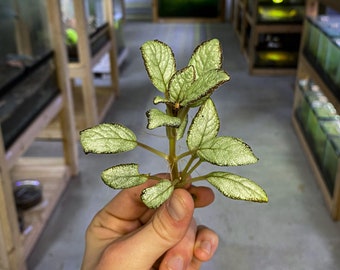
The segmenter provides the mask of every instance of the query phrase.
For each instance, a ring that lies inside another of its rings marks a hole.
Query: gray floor
[[[233,270],[295,270],[310,269],[335,270],[340,268],[340,224],[332,221],[309,165],[292,127],[290,118],[292,105],[294,77],[287,76],[273,77],[248,76],[246,61],[240,51],[238,42],[230,24],[220,24],[200,26],[188,24],[184,25],[141,23],[127,23],[125,28],[126,36],[126,44],[130,52],[129,57],[121,73],[121,97],[114,103],[107,116],[106,121],[123,123],[134,131],[140,141],[164,148],[162,134],[152,135],[145,128],[146,120],[144,116],[145,111],[152,107],[152,99],[157,93],[148,81],[139,52],[139,47],[144,41],[157,38],[162,40],[174,47],[174,52],[178,59],[178,68],[182,67],[188,60],[194,45],[207,38],[216,37],[220,39],[224,50],[224,67],[231,76],[231,81],[215,92],[213,96],[221,121],[220,134],[240,137],[250,144],[260,160],[254,165],[232,168],[232,171],[255,180],[265,189],[269,197],[269,204],[256,204],[226,199],[216,191],[216,201],[211,206],[196,211],[196,216],[199,221],[216,230],[220,237],[220,245],[215,258],[201,269],[208,270],[222,269]],[[102,170],[114,164],[128,162],[141,163],[141,172],[152,173],[167,170],[164,162],[142,150],[112,156],[84,155],[80,150],[80,175],[71,182],[28,261],[29,269],[42,270],[79,269],[84,247],[84,232],[93,215],[117,193],[103,185],[99,176]],[[212,168],[207,164],[198,169],[197,173],[201,175]]]

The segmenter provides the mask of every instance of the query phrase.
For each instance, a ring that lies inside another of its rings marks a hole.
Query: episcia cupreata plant
[[[105,184],[115,189],[124,189],[142,184],[151,178],[159,181],[154,186],[144,189],[141,195],[142,200],[149,208],[157,208],[170,197],[175,188],[180,188],[197,181],[206,180],[228,198],[258,202],[267,202],[268,198],[264,190],[253,181],[244,177],[228,172],[216,171],[203,175],[193,176],[193,172],[201,163],[206,162],[220,166],[234,166],[252,164],[259,161],[247,144],[238,138],[226,136],[218,136],[220,125],[218,114],[211,95],[218,87],[230,79],[229,75],[222,69],[222,48],[218,39],[212,39],[204,42],[195,49],[187,66],[176,71],[176,63],[173,51],[168,45],[158,40],[148,41],[141,46],[141,51],[147,73],[154,86],[161,92],[163,96],[156,96],[153,101],[155,105],[161,104],[165,107],[164,111],[154,108],[146,112],[148,121],[147,128],[151,130],[160,127],[165,127],[168,144],[168,154],[138,141],[133,131],[123,125],[115,123],[103,123],[80,132],[80,141],[85,153],[112,154],[130,151],[137,147],[141,147],[163,158],[168,162],[169,174],[169,179],[161,179],[149,174],[141,174],[136,163],[115,165],[103,171],[101,177]],[[187,129],[186,141],[187,149],[181,153],[177,153],[177,142],[184,137]],[[188,113],[191,108],[198,108],[189,126]],[[184,169],[179,170],[179,161],[185,162]]]

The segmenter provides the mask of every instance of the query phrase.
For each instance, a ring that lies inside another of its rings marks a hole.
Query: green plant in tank
[[[203,175],[190,177],[194,171],[201,163],[206,162],[220,166],[235,166],[256,163],[258,159],[247,144],[238,138],[218,135],[220,122],[211,94],[221,85],[230,79],[229,75],[222,69],[222,50],[219,40],[213,39],[204,42],[195,49],[187,66],[179,70],[176,69],[176,64],[173,52],[169,46],[158,40],[144,42],[141,51],[147,73],[152,83],[163,94],[154,98],[154,105],[161,104],[165,107],[164,111],[154,108],[146,112],[148,121],[147,128],[152,129],[165,127],[168,144],[168,153],[162,152],[137,140],[136,136],[133,131],[120,124],[114,123],[103,123],[80,132],[80,140],[85,153],[99,153],[112,154],[129,151],[139,146],[163,158],[168,162],[169,172],[169,179],[160,179],[153,175],[139,173],[138,164],[122,164],[111,167],[103,171],[101,176],[104,183],[115,189],[129,188],[143,183],[149,179],[154,179],[158,181],[154,186],[145,189],[140,196],[142,200],[149,208],[156,208],[169,198],[175,188],[180,188],[197,181],[206,180],[226,196],[230,198],[258,202],[267,202],[268,198],[263,189],[250,179],[228,172],[216,171]],[[176,146],[179,140],[183,138],[187,129],[186,140],[187,149],[178,155]],[[197,111],[188,128],[188,111],[195,107]],[[179,162],[185,163],[183,169],[179,170]]]

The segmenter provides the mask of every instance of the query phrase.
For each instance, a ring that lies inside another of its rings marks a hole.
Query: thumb
[[[116,265],[115,269],[120,269],[141,270],[150,269],[155,262],[169,249],[176,245],[185,235],[191,222],[194,209],[194,203],[190,194],[185,189],[176,189],[169,200],[164,203],[155,213],[149,222],[139,230],[119,240],[106,250],[102,258],[102,262],[106,261],[105,264],[110,265]]]

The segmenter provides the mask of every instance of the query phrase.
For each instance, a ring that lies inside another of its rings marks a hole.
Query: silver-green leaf
[[[268,198],[264,190],[252,180],[231,173],[223,172],[212,172],[207,177],[208,182],[214,186],[225,196],[233,199],[250,201],[257,202],[268,202]]]
[[[111,167],[107,169],[102,172],[101,177],[104,183],[110,187],[116,189],[123,189],[128,188],[142,184],[148,180],[149,175],[145,174],[140,174],[138,170],[138,164],[122,164]]]
[[[190,106],[194,107],[198,100],[210,95],[221,85],[226,82],[230,79],[229,75],[223,70],[218,70],[214,69],[208,71],[202,76],[196,79],[185,92],[185,96],[179,102],[180,105],[184,107],[186,106]]]
[[[174,103],[178,103],[185,98],[185,95],[193,82],[194,82],[195,78],[195,72],[193,66],[188,66],[176,72],[171,79],[169,83],[169,91],[168,95],[170,100]]]
[[[219,129],[220,123],[216,109],[214,104],[212,100],[208,99],[200,108],[193,119],[188,131],[187,142],[188,148],[191,150],[197,150],[203,144],[205,144],[213,139],[217,136]]]
[[[183,136],[186,128],[187,127],[188,119],[188,115],[186,115],[182,121],[180,126],[176,129],[176,140],[180,140]]]
[[[178,127],[181,125],[181,120],[180,118],[171,116],[157,109],[152,109],[146,112],[146,114],[148,119],[148,123],[147,128],[149,129],[153,129],[161,126]]]
[[[218,39],[212,39],[204,42],[195,49],[193,55],[192,55],[188,65],[190,65],[194,66],[197,77],[205,76],[204,75],[205,73],[210,70],[215,69],[220,69],[222,66],[222,49],[220,43]]]
[[[111,154],[129,151],[134,149],[137,145],[137,140],[135,134],[131,130],[124,126],[119,124],[111,123],[104,123],[98,125],[91,128],[86,129],[80,132],[80,141],[85,153],[99,153]]]
[[[168,180],[163,180],[151,187],[147,188],[142,192],[141,197],[142,200],[144,204],[150,208],[156,208],[158,207],[166,201],[171,195],[173,193],[174,187],[170,181]]]
[[[166,44],[157,40],[145,42],[141,47],[141,51],[144,62],[145,67],[149,77],[154,86],[160,91],[164,93],[168,87],[168,84],[170,79],[176,71],[176,64],[173,52],[170,47]]]
[[[253,153],[252,150],[249,145],[248,145],[240,139],[232,137],[223,136],[221,137],[217,137],[210,141],[200,146],[197,152],[198,156],[202,159],[216,165],[223,166],[234,166],[245,165],[255,163],[259,160]]]

